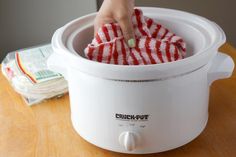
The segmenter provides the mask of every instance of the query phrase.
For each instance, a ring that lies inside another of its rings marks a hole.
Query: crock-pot
[[[84,56],[84,49],[91,41],[93,37],[93,24],[96,13],[87,15],[70,22],[56,31],[52,39],[52,45],[54,52],[48,60],[48,64],[49,68],[64,75],[68,82],[69,88],[71,115],[72,124],[77,133],[87,141],[99,147],[109,150],[117,152],[136,154],[145,154],[165,151],[179,147],[191,141],[201,133],[207,124],[208,114],[209,87],[213,81],[231,76],[234,66],[233,60],[228,55],[218,52],[218,48],[226,41],[225,35],[221,28],[213,22],[205,18],[189,13],[172,9],[141,7],[145,15],[154,19],[185,39],[189,56],[185,59],[173,62],[153,65],[143,65],[135,66],[115,65],[100,63],[88,60]]]

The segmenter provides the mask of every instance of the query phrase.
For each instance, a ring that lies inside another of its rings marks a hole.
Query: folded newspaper
[[[15,91],[22,95],[27,104],[31,105],[39,103],[47,99],[55,97],[59,97],[66,93],[67,93],[68,89],[67,82],[61,74],[52,71],[48,69],[47,64],[47,59],[53,52],[52,48],[50,44],[46,45],[19,50],[12,52],[8,53],[2,63],[2,74],[6,77],[13,87]]]

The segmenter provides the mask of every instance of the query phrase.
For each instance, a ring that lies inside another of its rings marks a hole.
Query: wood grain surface
[[[137,156],[148,157],[236,157],[236,74],[235,70],[233,76],[229,79],[215,81],[211,87],[209,114],[209,121],[205,130],[198,138],[188,144],[177,149],[161,153],[145,155],[129,155],[118,153],[116,153],[99,148],[85,141],[73,130],[70,118],[70,113],[68,95],[65,96],[59,99],[54,99],[31,107],[27,106],[18,94],[14,92],[7,80],[0,73],[0,157],[122,157],[133,157]],[[221,51],[226,53],[233,57],[236,62],[236,50],[228,44],[225,44],[221,49]]]

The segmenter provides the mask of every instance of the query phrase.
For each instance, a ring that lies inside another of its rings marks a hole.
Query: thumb
[[[125,16],[121,18],[118,21],[118,22],[120,26],[126,42],[130,48],[132,48],[136,46],[135,38],[134,34],[133,25],[131,19],[131,17]]]

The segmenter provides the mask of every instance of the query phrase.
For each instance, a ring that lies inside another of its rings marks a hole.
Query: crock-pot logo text
[[[115,116],[116,119],[119,120],[134,121],[147,121],[149,117],[149,115],[134,115],[120,114],[116,113]]]

